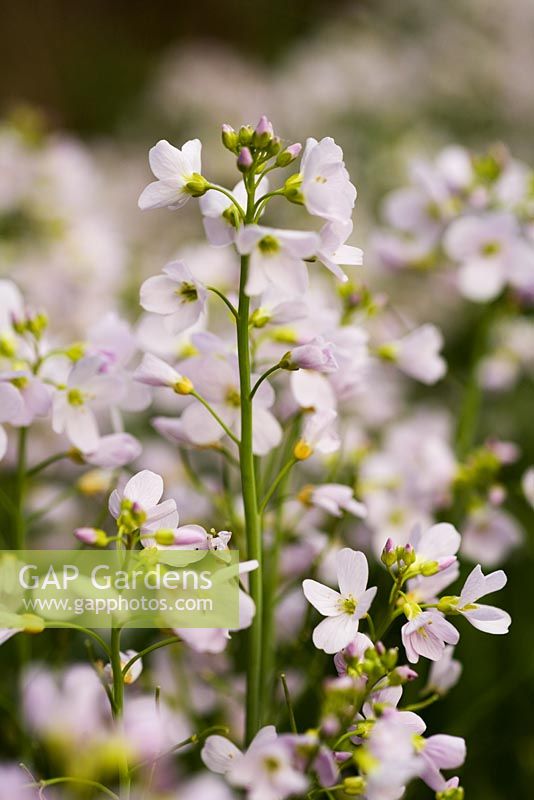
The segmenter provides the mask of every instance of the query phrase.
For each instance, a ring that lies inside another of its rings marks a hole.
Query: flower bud
[[[185,185],[185,189],[192,197],[199,197],[203,195],[208,191],[209,183],[203,176],[197,173],[193,173]]]
[[[396,563],[397,559],[394,544],[391,538],[388,538],[385,544],[381,554],[381,560],[384,565],[388,568],[392,566]]]
[[[252,142],[255,147],[264,148],[274,139],[274,132],[272,124],[265,115],[262,115],[257,125],[253,135]]]
[[[408,543],[404,549],[403,559],[404,563],[408,566],[414,563],[416,559],[416,554],[412,544]]]
[[[320,337],[304,345],[297,347],[285,354],[280,361],[280,368],[288,370],[309,369],[324,373],[329,373],[337,371],[338,365],[334,355],[333,344],[323,341]]]
[[[68,347],[64,351],[65,355],[72,361],[75,362],[81,359],[84,355],[86,351],[86,346],[84,342],[75,342]]]
[[[428,561],[422,563],[419,570],[421,575],[426,577],[430,577],[436,574],[440,571],[438,561]]]
[[[281,167],[287,166],[295,160],[300,154],[303,146],[299,143],[294,143],[283,150],[277,155],[276,162],[276,166]]]
[[[313,452],[312,447],[308,443],[303,440],[299,440],[296,444],[294,448],[293,453],[294,457],[298,460],[305,460],[311,456]]]
[[[344,793],[350,796],[360,796],[364,794],[366,784],[364,779],[360,776],[350,776],[343,779],[342,789]]]
[[[239,144],[247,146],[251,144],[254,133],[254,130],[251,125],[245,125],[240,128],[238,136]]]
[[[174,531],[169,529],[165,530],[157,530],[154,536],[156,543],[163,546],[169,546],[175,544],[175,535]]]
[[[455,596],[444,596],[440,598],[437,606],[438,610],[445,614],[450,613],[456,613],[457,609],[459,598]]]
[[[397,667],[389,674],[388,678],[390,686],[398,686],[410,681],[417,679],[418,673],[407,665],[402,665]]]
[[[301,174],[297,173],[290,176],[286,181],[283,188],[283,192],[286,198],[291,202],[301,205],[305,202],[301,190],[302,179]]]
[[[239,170],[244,173],[248,171],[251,167],[253,163],[253,160],[251,152],[249,148],[245,146],[241,148],[237,161],[237,165]]]
[[[182,376],[179,381],[174,384],[172,388],[173,388],[174,392],[180,395],[186,395],[190,394],[194,390],[194,386],[192,382],[188,377]]]
[[[464,800],[464,789],[460,786],[456,787],[452,787],[436,793],[436,800]]]
[[[0,356],[8,358],[13,358],[16,353],[16,345],[14,341],[7,336],[3,335],[5,336],[0,336]]]
[[[257,328],[263,328],[270,320],[272,316],[269,311],[260,307],[255,310],[250,317],[249,321],[251,326]]]
[[[395,362],[397,359],[397,348],[395,344],[391,343],[385,343],[376,347],[376,355],[384,361],[391,362]]]
[[[36,634],[40,633],[44,630],[45,626],[44,620],[37,616],[32,614],[23,614],[21,617],[21,621],[24,633]]]
[[[87,527],[83,527],[75,530],[74,535],[78,540],[84,544],[96,547],[106,547],[109,542],[109,538],[106,533],[102,529]]]
[[[239,140],[239,136],[232,126],[231,126],[226,123],[222,125],[222,130],[221,135],[223,146],[232,152],[237,153]]]

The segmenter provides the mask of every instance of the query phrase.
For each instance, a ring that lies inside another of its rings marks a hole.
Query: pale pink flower
[[[419,754],[422,761],[422,767],[418,776],[431,788],[437,792],[443,791],[451,785],[441,774],[441,769],[455,769],[464,763],[466,754],[466,747],[465,740],[461,737],[439,734],[420,740],[421,747]]]
[[[514,517],[502,509],[487,505],[475,508],[468,516],[463,531],[461,549],[462,555],[471,560],[482,564],[488,567],[492,567],[504,561],[510,553],[524,541],[524,532]]]
[[[307,370],[314,370],[321,373],[329,373],[334,372],[338,369],[338,365],[335,355],[335,346],[330,342],[325,341],[323,337],[319,336],[307,343],[294,348],[290,352],[287,357],[290,368],[295,368]]]
[[[447,646],[444,650],[442,657],[437,661],[433,662],[430,669],[425,691],[429,693],[437,693],[444,696],[459,680],[462,670],[462,663],[453,658],[454,650],[453,646]]]
[[[482,573],[482,568],[478,564],[467,578],[457,603],[457,611],[461,614],[476,628],[484,632],[495,634],[507,634],[512,619],[508,613],[498,608],[478,603],[479,598],[503,588],[507,581],[506,575],[501,569],[486,576]]]
[[[84,461],[89,464],[106,469],[113,469],[124,466],[138,458],[142,451],[142,447],[139,441],[133,435],[126,433],[116,433],[105,435],[100,437],[97,447],[93,451],[83,453]]]
[[[367,589],[368,571],[367,559],[363,553],[343,547],[336,555],[337,576],[340,591],[338,592],[314,580],[306,579],[303,583],[303,591],[309,602],[326,618],[313,631],[313,641],[316,647],[332,654],[338,652],[348,645],[355,637],[359,626],[359,620],[366,615],[377,591],[376,587]]]
[[[142,533],[152,533],[159,529],[173,529],[177,527],[179,519],[175,501],[171,499],[160,502],[164,488],[162,476],[148,470],[144,470],[131,477],[122,490],[115,489],[109,497],[109,510],[113,517],[119,521],[123,512],[127,514],[133,513]]]
[[[296,295],[303,294],[308,286],[308,274],[305,262],[316,254],[319,244],[319,237],[315,232],[275,229],[253,224],[240,228],[236,237],[236,247],[240,254],[250,255],[249,271],[246,289],[248,295],[261,294],[271,285]]]
[[[392,358],[402,372],[419,381],[426,384],[434,384],[443,377],[446,371],[446,362],[440,354],[443,344],[443,336],[437,327],[432,324],[425,324],[409,333],[400,339],[388,344],[385,348],[390,349]]]
[[[304,490],[305,494],[305,502],[325,511],[330,514],[337,517],[342,517],[344,512],[348,513],[363,519],[366,515],[366,509],[364,504],[355,500],[352,487],[341,484],[330,483],[312,487],[311,486],[309,491]]]
[[[173,146],[167,140],[161,140],[149,150],[149,161],[152,172],[158,180],[149,184],[143,191],[139,198],[138,204],[141,210],[167,207],[173,210],[182,207],[190,199],[191,194],[186,188],[186,184],[201,173],[201,142],[197,139],[186,141],[181,150]]]
[[[141,286],[140,295],[140,304],[145,310],[164,316],[167,329],[173,334],[182,332],[195,324],[203,312],[206,304],[207,291],[203,284],[196,280],[187,265],[182,261],[172,261],[163,268],[163,275],[159,275],[148,278]]]
[[[402,641],[410,663],[418,663],[420,655],[434,661],[439,660],[443,655],[446,644],[458,644],[459,634],[455,627],[445,619],[441,613],[434,609],[430,609],[418,613],[401,628]]]
[[[316,256],[341,282],[345,282],[349,279],[340,266],[359,266],[363,264],[363,252],[360,248],[344,244],[353,231],[353,224],[350,219],[344,222],[337,221],[333,222],[327,222],[319,232],[320,240],[320,246]]]
[[[356,190],[351,182],[343,160],[343,151],[330,136],[318,141],[310,136],[307,140],[300,167],[302,182],[300,187],[306,208],[310,214],[321,217],[329,221],[345,223],[350,220],[357,195]]]

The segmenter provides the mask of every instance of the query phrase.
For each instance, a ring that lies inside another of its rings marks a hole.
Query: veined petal
[[[213,772],[221,774],[225,774],[239,759],[243,757],[238,748],[229,740],[222,736],[214,735],[208,737],[201,751],[201,758],[204,764]]]
[[[125,498],[138,503],[145,510],[150,509],[157,505],[163,493],[164,486],[163,479],[161,476],[149,470],[142,470],[131,478],[125,486],[123,494]]]
[[[341,595],[336,591],[312,579],[307,579],[303,581],[303,590],[307,600],[324,616],[332,617],[340,614],[340,603],[342,599]]]
[[[367,585],[368,577],[368,566],[366,556],[360,551],[355,551],[349,548],[343,548],[336,554],[336,561],[337,575],[341,596],[351,595],[358,600],[365,590]]]
[[[143,210],[168,207],[174,209],[181,207],[189,200],[190,195],[183,191],[183,182],[176,180],[160,180],[151,183],[144,189],[139,198],[138,203],[139,208]]]
[[[355,636],[358,631],[358,620],[346,614],[341,614],[335,617],[331,616],[325,619],[314,629],[313,636],[313,642],[316,647],[330,654],[334,654],[346,647]]]

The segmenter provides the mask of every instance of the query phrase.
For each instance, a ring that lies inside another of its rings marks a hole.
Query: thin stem
[[[269,192],[261,197],[255,204],[254,209],[254,221],[257,221],[261,215],[263,211],[265,206],[269,200],[275,197],[284,195],[284,191],[281,189]]]
[[[292,731],[295,735],[298,731],[295,718],[291,700],[288,687],[285,673],[281,673],[280,678],[282,683],[284,694],[285,699],[288,712],[291,731]]]
[[[114,800],[122,800],[119,796],[107,787],[99,782],[88,779],[81,778],[70,776],[66,776],[38,781],[26,784],[23,788],[39,788],[43,789],[47,787],[67,783],[72,783],[97,789]]]
[[[49,466],[63,459],[70,457],[71,453],[68,451],[64,451],[53,455],[45,459],[27,471],[27,476],[31,478]]]
[[[226,726],[216,725],[205,730],[199,734],[194,734],[165,751],[154,758],[148,759],[131,767],[130,774],[143,767],[153,764],[162,759],[171,755],[175,752],[190,744],[197,744],[210,735],[217,733],[220,734],[228,734],[229,730]]]
[[[111,650],[103,638],[94,631],[74,623],[66,622],[54,621],[45,626],[50,629],[53,628],[72,629],[83,633],[93,638],[101,647],[109,658],[111,658]]]
[[[114,627],[111,631],[111,642],[110,646],[111,652],[111,664],[113,684],[113,692],[114,706],[113,713],[120,735],[122,732],[122,720],[124,705],[124,676],[121,661],[120,641],[121,635],[121,630]],[[126,755],[120,758],[119,768],[120,800],[128,800],[130,793],[130,775],[128,763]]]
[[[198,400],[209,412],[213,417],[219,424],[224,431],[232,440],[235,444],[239,446],[239,440],[208,402],[197,392],[194,389],[190,394]]]
[[[291,458],[282,468],[270,487],[262,501],[259,510],[260,515],[263,514],[270,500],[278,487],[292,468],[297,462],[296,458]]]
[[[215,294],[223,301],[230,311],[237,321],[237,310],[228,298],[220,290],[215,287],[211,286],[207,286],[207,289]]]
[[[250,393],[250,399],[252,400],[262,383],[272,374],[280,369],[281,369],[280,364],[275,364],[277,365],[272,366],[259,377]]]
[[[136,655],[131,658],[122,669],[123,678],[126,678],[128,672],[136,661],[142,658],[151,652],[170,645],[181,642],[179,637],[173,636],[175,637],[170,637],[155,643],[136,653]]]
[[[238,211],[242,220],[245,220],[245,212],[241,206],[232,194],[225,188],[215,184],[210,183],[208,187],[210,190],[217,191],[224,195],[228,198]]]
[[[429,706],[441,698],[438,693],[434,693],[424,700],[416,703],[411,704],[402,708],[401,711],[416,711],[421,710]]]
[[[239,300],[237,326],[237,342],[241,404],[241,423],[240,466],[247,546],[247,558],[258,560],[258,568],[250,574],[250,594],[255,604],[255,616],[248,633],[247,679],[246,704],[246,739],[249,744],[260,727],[263,701],[261,660],[262,646],[263,596],[261,523],[258,506],[253,446],[253,409],[250,397],[251,387],[251,363],[249,331],[250,300],[246,293],[249,265],[249,255],[242,255],[240,266]],[[252,175],[252,183],[245,177],[248,198],[247,211],[245,220],[248,225],[254,221],[255,200],[254,178]]]

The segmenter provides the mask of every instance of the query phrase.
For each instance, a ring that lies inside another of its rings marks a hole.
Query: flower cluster
[[[200,743],[203,765],[224,779],[203,774],[201,792],[226,800],[244,792],[250,800],[358,796],[372,800],[396,800],[412,779],[421,778],[440,800],[463,800],[459,776],[445,777],[441,770],[458,770],[465,758],[465,740],[444,734],[424,736],[426,724],[417,712],[444,696],[460,678],[461,666],[455,655],[463,618],[480,631],[504,635],[511,624],[507,612],[478,601],[507,583],[502,569],[485,575],[481,569],[499,564],[522,540],[523,530],[505,507],[507,470],[520,456],[513,442],[476,435],[472,397],[480,375],[493,373],[478,353],[454,434],[447,411],[405,398],[433,396],[433,387],[448,376],[444,335],[435,324],[398,315],[387,297],[362,281],[363,252],[352,241],[356,193],[339,146],[331,137],[284,142],[264,115],[256,125],[222,126],[222,145],[239,178],[230,189],[203,174],[201,141],[193,139],[179,148],[162,139],[149,152],[153,180],[139,195],[140,210],[198,208],[211,250],[166,254],[160,273],[144,277],[140,290],[141,319],[132,326],[114,313],[106,315],[73,342],[50,331],[46,314],[28,307],[14,281],[0,282],[0,450],[14,483],[14,500],[4,502],[13,533],[8,545],[22,550],[53,517],[57,496],[39,498],[44,474],[64,482],[76,468],[76,500],[59,523],[75,532],[71,545],[140,553],[148,559],[172,551],[239,551],[239,620],[233,628],[177,628],[143,646],[127,629],[115,629],[108,639],[87,629],[91,666],[73,666],[59,676],[21,668],[26,725],[68,777],[32,780],[31,787],[43,791],[55,781],[77,781],[124,800],[134,791],[159,799],[178,785],[173,753]],[[414,171],[414,185],[386,201],[392,231],[376,235],[375,248],[390,266],[429,266],[445,252],[458,266],[456,285],[473,300],[491,299],[509,285],[520,304],[528,304],[531,291],[527,180],[519,164],[472,158],[457,148]],[[14,625],[0,632],[0,642],[20,633],[49,635],[47,617],[19,614]],[[458,554],[477,563],[457,595],[443,594],[461,576]],[[464,289],[477,283],[482,261],[494,290],[482,298]],[[269,224],[269,213],[278,206],[300,227]],[[530,472],[523,479],[524,496],[533,502]],[[151,677],[158,687],[155,699],[145,689]],[[48,699],[39,713],[39,691]]]

